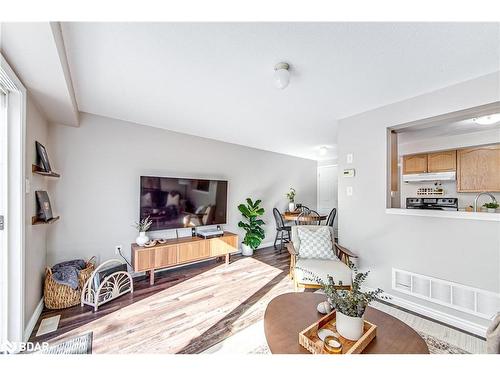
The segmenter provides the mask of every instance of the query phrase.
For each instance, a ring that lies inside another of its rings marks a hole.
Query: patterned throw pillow
[[[299,226],[297,230],[300,241],[299,256],[300,258],[319,259],[338,259],[335,254],[333,248],[333,244],[330,231],[328,227],[324,227],[316,229],[310,229],[305,226]]]

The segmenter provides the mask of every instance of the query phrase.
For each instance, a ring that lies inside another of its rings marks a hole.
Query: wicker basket
[[[81,292],[83,287],[95,268],[95,257],[93,257],[86,262],[86,268],[79,271],[79,285],[77,291],[68,286],[60,284],[53,280],[51,268],[47,267],[45,272],[44,295],[44,302],[46,307],[50,309],[62,309],[80,304],[81,300]]]

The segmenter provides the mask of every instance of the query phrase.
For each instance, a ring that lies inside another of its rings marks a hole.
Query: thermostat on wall
[[[344,177],[354,177],[355,175],[355,169],[344,169],[343,173]]]

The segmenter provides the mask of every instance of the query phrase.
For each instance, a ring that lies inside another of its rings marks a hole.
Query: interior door
[[[318,194],[318,202],[317,207],[320,214],[328,215],[331,210],[338,207],[338,167],[335,165],[331,165],[327,166],[322,166],[318,167],[318,179],[317,183],[318,189],[317,196]],[[337,224],[337,220],[335,220],[334,227],[336,231]]]

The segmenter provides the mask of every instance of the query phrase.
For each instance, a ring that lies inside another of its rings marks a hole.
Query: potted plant
[[[497,208],[499,207],[499,204],[496,202],[490,202],[492,203],[487,203],[482,206],[485,207],[486,207],[488,212],[491,213],[495,213]]]
[[[152,224],[152,219],[151,221],[149,216],[132,225],[138,230],[139,234],[139,235],[136,239],[137,246],[138,245],[142,247],[149,241],[149,237],[144,233],[149,229]]]
[[[378,297],[384,299],[386,298],[379,295],[384,291],[379,288],[375,290],[365,292],[361,291],[361,285],[367,277],[369,272],[359,273],[356,266],[350,262],[349,265],[355,274],[352,283],[352,288],[349,290],[342,289],[342,290],[336,288],[343,285],[341,282],[337,285],[331,276],[327,276],[327,282],[315,275],[311,280],[320,285],[327,297],[332,309],[336,309],[336,325],[338,333],[346,339],[356,341],[363,335],[364,317],[365,310],[369,303]],[[312,272],[304,271],[310,273]]]
[[[253,255],[253,251],[258,248],[265,236],[262,226],[266,223],[257,217],[264,215],[265,209],[260,207],[261,200],[257,200],[254,202],[249,198],[246,199],[246,204],[239,204],[238,209],[246,220],[238,222],[238,227],[244,229],[246,233],[242,245],[242,254],[245,256],[249,256]]]
[[[289,207],[288,205],[289,211],[290,212],[294,212],[295,210],[295,204],[294,199],[295,201],[296,190],[292,187],[290,187],[290,189],[288,193],[286,193],[286,196],[289,202]]]

